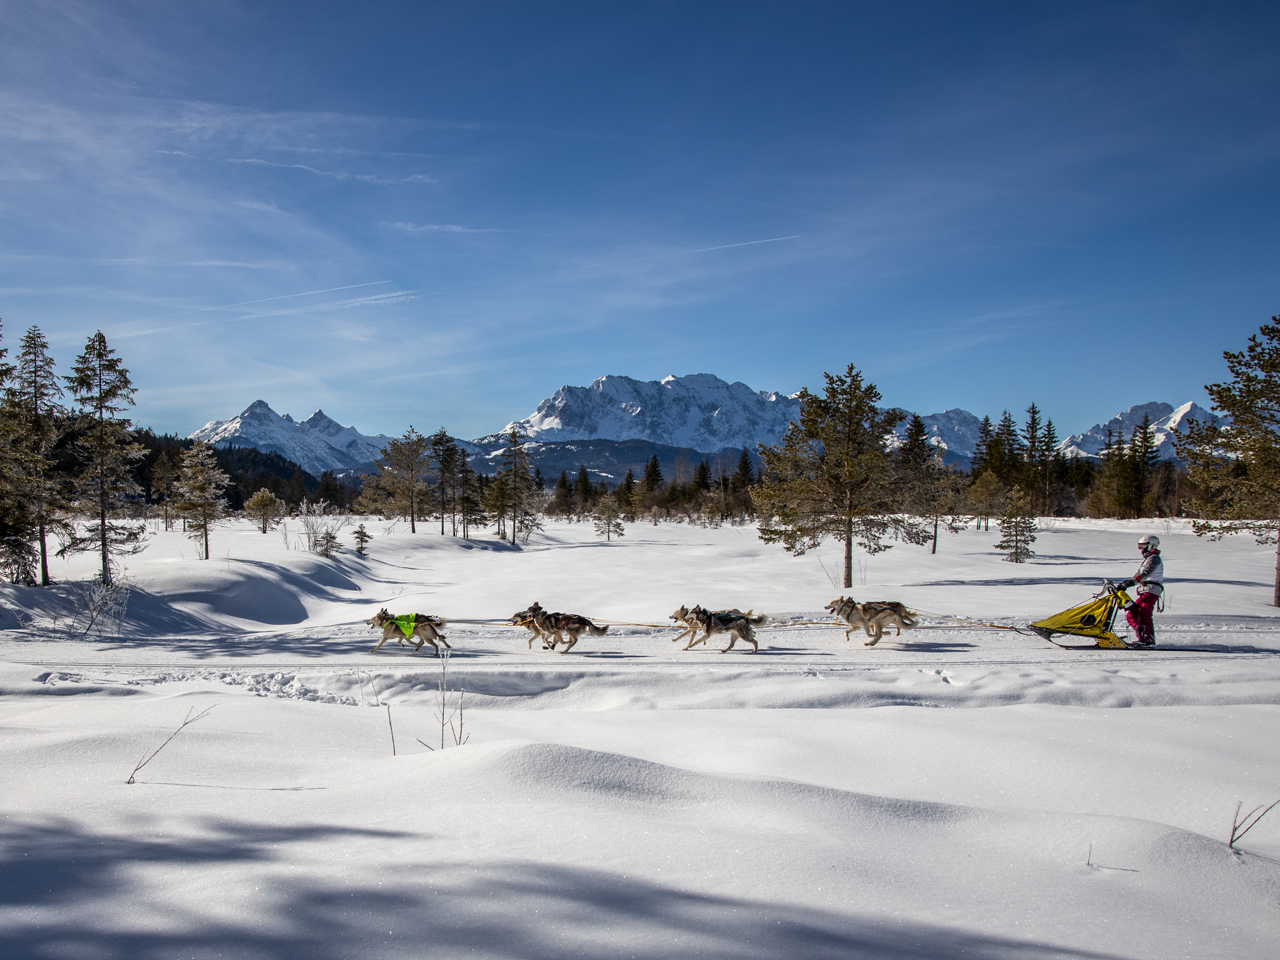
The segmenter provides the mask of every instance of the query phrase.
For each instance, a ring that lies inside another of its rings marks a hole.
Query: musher
[[[1132,578],[1117,584],[1121,589],[1136,586],[1136,599],[1125,607],[1128,622],[1136,637],[1136,641],[1131,646],[1151,647],[1156,643],[1154,630],[1153,613],[1160,601],[1164,590],[1164,575],[1159,538],[1154,535],[1143,535],[1137,543],[1143,558],[1141,565]]]

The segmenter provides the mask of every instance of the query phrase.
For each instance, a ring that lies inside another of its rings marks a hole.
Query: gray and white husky
[[[887,627],[894,626],[898,637],[902,630],[914,628],[919,621],[902,603],[895,601],[875,601],[859,603],[852,598],[841,596],[824,608],[850,625],[845,632],[846,640],[850,640],[850,634],[861,627],[870,639],[864,644],[869,646],[878,643]]]
[[[687,650],[699,643],[705,643],[711,635],[727,632],[730,636],[729,644],[719,652],[724,653],[732,649],[738,639],[751,644],[755,653],[759,651],[753,628],[768,622],[765,615],[755,615],[750,610],[745,613],[737,609],[709,611],[699,605],[691,609],[683,605],[669,617],[685,626],[685,630],[672,640],[677,641],[687,635],[691,638],[683,649]],[[698,630],[703,630],[703,636],[697,637]]]

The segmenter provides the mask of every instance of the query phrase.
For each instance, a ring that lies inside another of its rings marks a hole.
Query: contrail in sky
[[[385,280],[323,289],[315,291],[304,292],[224,305],[199,308],[183,312],[135,321],[132,323],[143,323],[176,318],[201,312],[205,312],[292,298],[294,298],[388,283],[393,281]]]

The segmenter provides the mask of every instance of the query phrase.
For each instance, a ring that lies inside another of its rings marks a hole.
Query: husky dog
[[[709,637],[718,633],[730,634],[729,644],[719,652],[724,653],[733,648],[739,638],[753,646],[753,652],[758,652],[758,644],[755,638],[753,627],[763,625],[768,619],[763,615],[753,615],[753,611],[743,612],[737,609],[709,611],[699,605],[691,609],[683,606],[670,616],[684,625],[691,639],[683,649],[687,650],[699,643],[706,643]],[[695,636],[700,628],[704,634],[699,638]],[[681,639],[686,633],[682,633],[674,639]]]
[[[885,629],[891,625],[895,627],[896,635],[900,637],[902,629],[910,629],[918,625],[918,620],[902,603],[894,601],[858,602],[853,599],[841,596],[824,608],[850,625],[845,634],[848,641],[852,632],[861,627],[869,638],[865,645],[875,645],[881,638]]]
[[[544,647],[554,650],[558,643],[565,643],[564,649],[560,650],[560,654],[566,654],[578,641],[580,634],[587,633],[593,636],[605,636],[609,627],[599,627],[586,618],[575,614],[549,613],[536,604],[537,609],[532,619],[544,638]],[[565,634],[570,638],[567,642],[563,639]]]
[[[512,615],[508,620],[514,625],[524,626],[530,633],[528,645],[530,650],[535,639],[542,641],[544,649],[553,649],[553,645],[549,641],[550,633],[544,631],[539,624],[539,618],[547,613],[536,600],[531,606]]]
[[[420,650],[424,643],[431,643],[438,657],[441,651],[436,641],[439,640],[447,648],[452,649],[440,630],[445,624],[445,619],[422,614],[412,614],[405,617],[394,617],[384,608],[367,621],[369,628],[381,628],[383,632],[382,638],[370,652],[376,652],[386,641],[394,636],[401,646],[405,646],[406,636],[411,643],[416,638],[415,652]],[[410,625],[410,633],[406,635],[400,624]]]

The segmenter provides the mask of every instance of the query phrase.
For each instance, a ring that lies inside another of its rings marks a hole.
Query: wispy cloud
[[[412,234],[444,233],[461,234],[502,233],[515,232],[508,229],[498,228],[474,228],[453,224],[417,224],[410,222],[389,222],[383,221],[380,225],[399,231]]]

